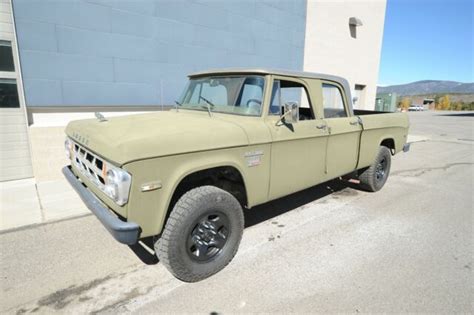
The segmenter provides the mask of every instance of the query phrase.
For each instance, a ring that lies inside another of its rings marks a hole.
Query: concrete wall
[[[273,67],[297,70],[302,70],[306,19],[306,0],[273,1],[239,0],[226,1],[202,0],[47,0],[13,0],[27,106],[122,105],[145,105],[172,104],[184,86],[186,75],[190,72],[219,67]]]
[[[342,76],[348,79],[353,92],[356,84],[366,86],[361,95],[361,99],[355,104],[355,108],[374,109],[377,84],[385,14],[386,0],[308,0],[307,12],[306,41],[304,59],[304,70],[332,74]],[[363,25],[356,27],[355,39],[349,27],[349,17],[356,17],[362,21]]]

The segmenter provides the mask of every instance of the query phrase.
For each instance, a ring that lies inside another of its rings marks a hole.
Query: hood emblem
[[[88,136],[83,136],[78,133],[74,132],[73,131],[72,138],[74,139],[78,142],[83,144],[87,146],[89,142],[89,140]]]
[[[102,113],[98,112],[95,112],[95,116],[100,122],[104,122],[107,121],[107,120]]]

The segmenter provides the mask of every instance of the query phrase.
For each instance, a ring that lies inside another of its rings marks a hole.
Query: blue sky
[[[468,82],[474,82],[473,53],[473,44],[474,38],[473,19],[474,11],[473,0],[387,0],[387,6],[378,85],[385,85],[400,84],[429,79]]]

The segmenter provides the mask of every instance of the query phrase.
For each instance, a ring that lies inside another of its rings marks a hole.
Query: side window
[[[19,108],[20,106],[18,93],[17,84],[15,79],[0,79],[0,108]]]
[[[306,90],[304,86],[295,82],[289,81],[275,80],[273,88],[269,114],[272,115],[281,115],[283,112],[283,107],[285,103],[290,102],[297,102],[299,105],[299,112],[300,120],[310,120],[315,119],[315,117],[311,107],[309,97]]]
[[[329,118],[348,117],[345,109],[343,100],[342,95],[340,90],[337,86],[330,84],[323,83],[322,86],[323,102],[324,114],[325,118]]]
[[[11,42],[9,41],[0,40],[0,71],[11,72],[15,71],[13,56],[12,47]]]
[[[0,78],[0,108],[20,108],[17,84],[16,80],[11,78],[5,73],[6,78],[4,77]],[[0,40],[0,73],[5,72],[14,72],[15,70],[11,42],[9,41]]]

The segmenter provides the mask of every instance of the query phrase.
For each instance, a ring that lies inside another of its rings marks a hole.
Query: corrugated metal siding
[[[23,178],[32,177],[32,169],[26,125],[26,119],[22,110],[20,109],[0,109],[0,181],[10,180]]]
[[[23,106],[19,108],[0,108],[0,181],[12,180],[32,177],[33,175],[27,129],[27,123]],[[0,0],[0,39],[5,40],[14,41],[13,24],[11,18],[11,6],[8,0]],[[14,77],[14,73],[10,73],[10,78]],[[16,62],[15,68],[18,69],[18,63]],[[17,83],[20,76],[16,76]]]
[[[0,0],[0,38],[10,37],[13,36],[13,25],[11,19],[11,7],[10,0]]]

